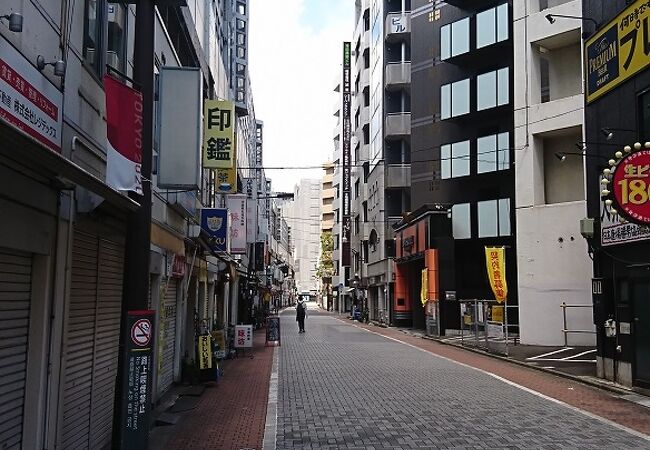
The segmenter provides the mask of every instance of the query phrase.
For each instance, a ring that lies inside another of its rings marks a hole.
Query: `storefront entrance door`
[[[646,387],[650,387],[650,280],[646,279],[635,282],[633,290],[634,312],[635,359],[635,384]]]

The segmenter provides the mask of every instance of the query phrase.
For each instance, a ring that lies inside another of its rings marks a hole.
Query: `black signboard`
[[[147,310],[143,311],[128,311],[124,331],[127,335],[123,337],[124,346],[123,365],[122,383],[120,449],[139,449],[148,448],[149,420],[149,413],[151,401],[151,386],[152,380],[151,371],[153,367],[153,344],[155,311]]]
[[[342,123],[343,127],[342,134],[343,177],[342,183],[343,187],[342,193],[343,199],[342,207],[343,209],[343,230],[344,236],[349,243],[350,238],[351,218],[351,120],[350,116],[351,104],[351,42],[343,42],[343,77],[342,100]],[[351,262],[350,251],[345,251],[345,246],[342,256],[342,266],[350,266]]]
[[[270,345],[268,344],[277,342],[280,346],[281,344],[280,319],[280,318],[276,316],[272,316],[267,318],[266,331],[266,345]]]

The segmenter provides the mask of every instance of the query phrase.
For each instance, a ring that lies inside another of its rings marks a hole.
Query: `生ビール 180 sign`
[[[611,189],[612,199],[616,206],[615,212],[625,219],[631,222],[650,226],[650,149],[646,149],[629,154],[620,160],[612,171]]]
[[[642,145],[638,142],[632,146],[626,145],[622,151],[617,151],[614,155],[616,159],[609,159],[609,167],[603,170],[603,177],[601,181],[603,187],[601,195],[611,215],[619,217],[621,222],[626,221],[640,225],[650,225],[650,141]]]

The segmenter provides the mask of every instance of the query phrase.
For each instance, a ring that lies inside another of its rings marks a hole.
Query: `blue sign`
[[[228,249],[227,241],[228,233],[228,210],[224,208],[204,208],[201,212],[201,226],[203,231],[208,234],[210,240],[211,246],[214,251],[227,251]]]

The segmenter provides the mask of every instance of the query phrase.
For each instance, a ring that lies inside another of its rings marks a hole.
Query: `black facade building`
[[[486,273],[485,246],[506,246],[506,271],[509,305],[517,304],[517,281],[515,239],[513,100],[512,0],[451,0],[435,5],[426,0],[414,0],[412,10],[412,91],[417,94],[412,96],[411,168],[412,172],[411,200],[413,212],[432,205],[444,205],[451,208],[454,240],[451,249],[440,249],[438,297],[440,301],[441,329],[458,328],[460,314],[457,299],[494,299]]]
[[[587,103],[585,108],[586,152],[587,203],[588,215],[595,223],[593,237],[587,239],[593,256],[594,281],[593,285],[594,319],[597,331],[597,347],[598,375],[625,385],[648,389],[650,385],[650,232],[632,225],[619,223],[608,215],[601,198],[603,169],[608,167],[608,160],[614,158],[614,152],[638,142],[642,144],[650,140],[650,73],[647,69],[650,58],[648,54],[650,11],[645,1],[608,0],[584,0],[583,15],[598,22],[601,26],[586,42],[586,54]],[[604,65],[597,63],[594,42],[601,42],[618,31],[618,51],[609,54]],[[629,55],[632,68],[637,62],[640,68],[634,72],[624,72]],[[632,42],[624,37],[629,31],[639,37]],[[604,83],[600,93],[592,94],[598,83]],[[620,148],[608,144],[620,142]]]

